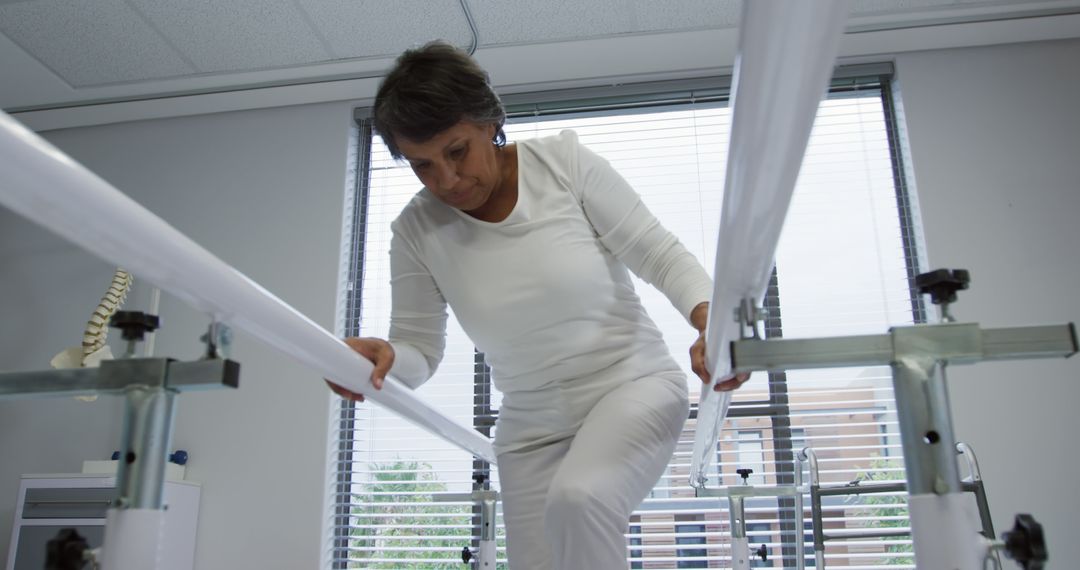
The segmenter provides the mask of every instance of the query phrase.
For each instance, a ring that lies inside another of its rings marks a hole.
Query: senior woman
[[[467,54],[443,42],[434,42],[401,55],[380,86],[374,105],[374,125],[394,157],[407,161],[423,186],[394,222],[391,248],[392,314],[388,340],[352,337],[345,342],[375,363],[372,382],[379,389],[387,372],[415,389],[433,375],[443,355],[448,304],[491,367],[494,384],[503,394],[494,441],[501,485],[510,565],[513,570],[626,569],[625,533],[630,515],[664,472],[688,414],[687,380],[634,291],[629,271],[660,289],[700,333],[690,350],[693,370],[706,382],[704,334],[711,283],[698,261],[653,217],[630,186],[604,160],[581,145],[573,131],[507,145],[503,129],[506,115],[486,73]],[[746,380],[743,376],[718,383],[717,389],[733,389]],[[331,384],[337,394],[362,401],[363,397]]]

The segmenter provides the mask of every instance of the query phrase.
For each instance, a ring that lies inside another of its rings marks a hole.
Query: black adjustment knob
[[[161,324],[158,316],[144,313],[139,311],[117,311],[110,320],[110,326],[114,328],[118,328],[122,330],[122,337],[126,340],[143,340],[145,334],[157,330]]]
[[[1016,561],[1024,570],[1042,570],[1048,557],[1042,526],[1029,514],[1018,514],[1015,518],[1015,524],[1013,529],[1005,532],[1002,536],[1008,557]]]
[[[755,550],[755,555],[763,561],[768,561],[767,554],[768,556],[768,551],[766,545],[762,544],[759,548]]]
[[[476,473],[471,477],[475,483],[477,489],[483,490],[485,488],[485,484],[487,480],[487,475],[483,473]]]
[[[754,472],[753,469],[737,469],[736,472],[743,480],[744,484],[748,482],[749,476]]]
[[[464,547],[461,553],[461,557],[464,564],[469,564],[473,556],[472,552],[468,547]]]
[[[62,528],[56,537],[48,541],[46,547],[46,557],[45,570],[81,570],[85,567],[84,553],[89,547],[87,540],[83,537],[73,528]]]
[[[939,269],[934,271],[917,275],[915,279],[915,285],[919,294],[929,294],[933,304],[952,303],[957,299],[956,291],[968,289],[970,281],[970,275],[968,271],[963,269],[950,270],[946,269]]]

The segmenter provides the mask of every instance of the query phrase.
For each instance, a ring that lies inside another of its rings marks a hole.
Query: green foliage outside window
[[[875,515],[883,519],[870,522],[867,527],[880,529],[897,528],[909,528],[910,524],[908,510],[904,496],[867,494],[867,495],[849,497],[849,503],[856,503],[860,506],[867,505],[885,505],[870,511]],[[906,477],[903,471],[886,470],[900,466],[890,459],[876,459],[871,462],[870,469],[856,477],[856,482],[877,483],[903,481]],[[893,556],[884,560],[885,565],[901,565],[914,567],[913,549],[910,543],[906,544],[891,544],[885,547],[886,552],[908,554],[908,556]]]
[[[354,494],[352,513],[356,523],[350,534],[350,559],[367,559],[362,565],[350,566],[377,569],[415,568],[425,570],[458,570],[462,568],[461,549],[470,544],[472,533],[472,514],[470,505],[433,503],[432,494],[448,492],[446,484],[439,481],[431,465],[417,461],[400,460],[393,463],[371,465],[372,480],[363,493]]]

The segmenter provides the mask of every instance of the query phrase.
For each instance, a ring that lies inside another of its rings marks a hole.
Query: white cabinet
[[[72,475],[26,475],[22,477],[18,496],[6,570],[41,570],[45,566],[46,544],[63,528],[75,528],[95,548],[101,545],[104,535],[105,513],[114,494],[115,478],[110,476],[76,474]],[[165,486],[165,499],[167,507],[164,523],[160,570],[193,570],[194,558],[200,488],[197,484],[181,481],[168,481]]]

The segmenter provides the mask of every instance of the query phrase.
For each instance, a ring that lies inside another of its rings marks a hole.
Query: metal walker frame
[[[799,497],[806,493],[810,495],[811,516],[816,570],[825,569],[825,541],[911,536],[911,531],[899,529],[870,531],[837,535],[827,535],[824,530],[822,498],[829,496],[843,496],[907,492],[907,484],[902,481],[886,483],[871,483],[855,482],[842,485],[821,486],[817,454],[813,448],[805,447],[796,456],[795,488],[799,490]],[[982,477],[974,451],[966,443],[958,442],[955,447],[958,454],[964,458],[970,476],[961,481],[962,490],[974,494],[982,527],[981,534],[989,540],[995,540],[995,533]],[[804,566],[805,555],[800,551],[796,568],[801,570]],[[799,521],[805,521],[801,501],[798,501]],[[809,472],[809,484],[804,486],[803,469]]]

